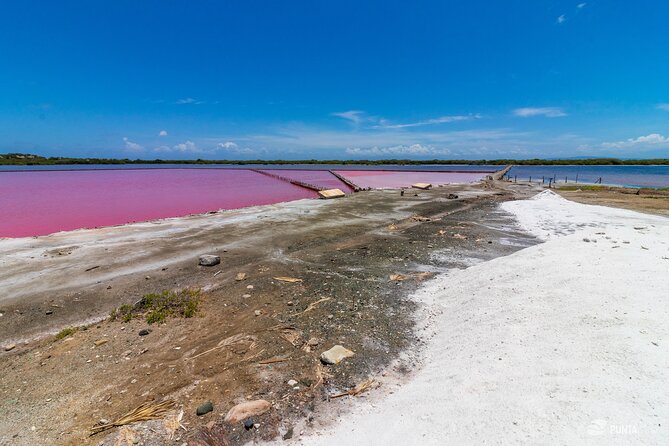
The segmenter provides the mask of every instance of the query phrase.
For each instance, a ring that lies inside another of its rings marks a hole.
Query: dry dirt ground
[[[440,187],[429,191],[367,191],[333,201],[310,200],[117,227],[77,231],[30,239],[0,240],[0,419],[0,444],[22,445],[155,444],[223,445],[299,435],[295,423],[308,424],[329,402],[329,398],[383,372],[401,352],[422,342],[413,330],[415,305],[407,296],[433,274],[506,255],[537,242],[514,229],[513,220],[497,208],[499,202],[526,196],[533,190],[523,185],[477,185]],[[172,317],[150,326],[140,315],[127,322],[106,317],[121,304],[135,304],[144,294],[183,289],[201,289],[201,303],[193,318]],[[113,420],[144,402],[174,400],[184,417],[164,434],[153,430],[152,441],[131,430],[118,428],[89,437],[89,429],[101,419]],[[235,403],[257,399],[270,400],[273,409],[253,419],[258,426],[247,431],[241,424],[227,425],[222,418]],[[335,366],[323,366],[318,355],[337,343],[352,350],[356,355]],[[222,264],[207,268],[197,264],[199,254],[219,254]],[[203,416],[195,416],[197,406],[211,400],[215,410]],[[56,333],[69,326],[79,330],[58,339]],[[399,373],[411,373],[411,361],[398,366]],[[281,276],[302,279],[294,283],[274,279]],[[146,328],[152,330],[145,337],[137,334]]]
[[[572,187],[555,189],[558,193],[567,199],[581,203],[617,207],[648,213],[665,216],[669,216],[669,190],[644,189],[640,189],[613,187],[582,187],[574,186]]]

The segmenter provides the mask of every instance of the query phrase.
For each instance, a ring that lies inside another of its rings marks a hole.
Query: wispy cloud
[[[344,112],[339,112],[331,113],[331,116],[339,117],[348,121],[357,127],[364,124],[371,129],[399,129],[442,124],[482,118],[480,114],[442,116],[423,120],[405,123],[394,123],[387,119],[382,117],[370,115],[363,111],[359,110],[351,110]]]
[[[526,117],[543,116],[551,118],[562,117],[567,116],[567,114],[562,108],[556,107],[528,107],[524,108],[519,108],[512,111],[515,116],[526,118]]]
[[[656,108],[660,110],[669,111],[669,103],[659,103],[661,104],[657,104]]]
[[[144,147],[141,145],[137,143],[130,141],[127,137],[123,137],[123,139],[124,145],[126,150],[132,152],[138,152],[143,151]]]
[[[366,113],[364,111],[356,110],[349,110],[351,111],[339,112],[334,112],[330,115],[341,118],[351,122],[352,123],[357,125],[367,119]]]
[[[482,118],[480,114],[473,115],[465,115],[443,116],[435,118],[408,123],[392,124],[385,121],[383,123],[373,126],[373,128],[393,129],[397,129],[433,125],[442,124]]]
[[[585,2],[581,3],[580,2],[577,6],[577,9],[583,9],[586,5],[587,7],[587,3]]]
[[[557,20],[556,18],[556,23],[558,24],[562,24],[566,21],[566,17],[563,13],[562,15],[558,16]]]
[[[199,105],[204,103],[204,101],[199,100],[189,97],[185,98],[179,99],[175,101],[175,104],[180,105],[189,105],[187,104]]]
[[[158,135],[161,137],[163,137],[168,136],[168,132],[165,130],[161,130]]]

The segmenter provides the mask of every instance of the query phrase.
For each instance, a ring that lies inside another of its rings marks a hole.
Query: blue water
[[[649,187],[658,188],[669,187],[669,166],[590,166],[569,165],[565,166],[517,166],[512,169],[509,174],[511,178],[526,181],[531,177],[533,181],[541,181],[542,177],[547,181],[553,177],[559,182],[564,182],[566,177],[568,183],[575,183],[578,175],[578,183],[595,183],[601,178],[601,183],[637,187]],[[344,170],[349,169],[378,170],[412,170],[416,171],[461,170],[475,170],[494,171],[499,170],[503,166],[489,165],[393,165],[375,166],[344,164],[338,165],[301,164],[285,165],[268,165],[264,164],[250,165],[190,165],[168,164],[127,164],[123,165],[70,165],[48,166],[0,166],[0,171],[35,170],[87,170],[110,169],[167,169],[171,168],[208,169],[247,169],[251,168],[268,169]]]
[[[660,188],[669,187],[669,166],[665,165],[658,166],[654,165],[644,166],[635,165],[623,166],[587,166],[570,165],[566,166],[514,166],[509,173],[510,178],[526,181],[531,177],[532,181],[540,181],[544,179],[547,183],[549,178],[555,178],[560,184],[566,180],[568,184],[573,183],[595,183],[601,178],[601,184],[618,185],[632,187],[643,187]]]

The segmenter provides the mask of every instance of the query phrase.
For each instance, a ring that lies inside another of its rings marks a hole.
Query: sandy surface
[[[501,208],[516,215],[521,227],[547,242],[514,253],[436,278],[413,297],[423,304],[423,315],[429,315],[422,337],[430,340],[421,358],[422,366],[410,381],[399,385],[387,384],[384,391],[331,406],[347,412],[333,425],[313,435],[300,438],[295,443],[314,445],[350,444],[363,445],[520,444],[665,444],[669,434],[669,300],[669,219],[618,209],[577,204],[546,191],[534,199],[501,204]]]

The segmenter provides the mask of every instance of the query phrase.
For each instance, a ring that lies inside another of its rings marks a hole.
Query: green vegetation
[[[55,338],[56,340],[60,340],[70,336],[77,332],[80,329],[77,327],[68,327],[63,329],[58,333],[56,334]]]
[[[613,158],[571,159],[506,159],[484,160],[446,160],[442,159],[424,160],[393,159],[379,160],[237,160],[169,160],[155,159],[151,160],[133,159],[83,158],[57,157],[43,157],[38,155],[17,153],[0,154],[0,165],[77,165],[100,164],[114,165],[123,164],[166,164],[199,165],[215,165],[219,164],[238,165],[263,164],[272,165],[299,164],[312,164],[371,165],[426,165],[430,164],[443,165],[463,164],[476,165],[505,165],[509,164],[522,165],[669,165],[669,159],[628,159],[624,160]]]
[[[124,322],[128,322],[137,316],[143,316],[148,324],[164,322],[169,317],[179,317],[190,318],[194,316],[197,312],[201,298],[199,289],[186,289],[177,291],[164,291],[160,293],[152,293],[144,295],[135,305],[124,304],[110,313],[110,320],[113,321],[120,319]]]

